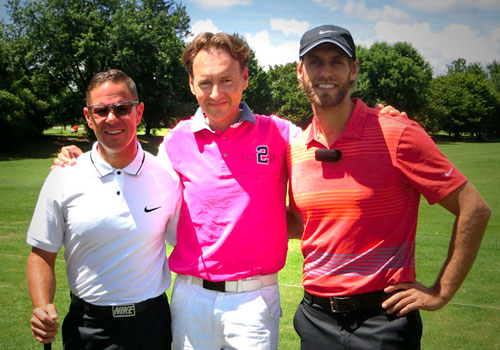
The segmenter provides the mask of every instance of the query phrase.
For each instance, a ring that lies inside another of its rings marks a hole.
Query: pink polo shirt
[[[286,149],[290,140],[302,131],[289,121],[273,116],[254,115],[244,102],[240,106],[241,120],[224,132],[212,131],[206,123],[201,109],[189,120],[182,121],[168,133],[160,147],[159,156],[166,151],[174,168],[179,174],[184,187],[183,191],[184,199],[178,224],[177,243],[169,258],[169,264],[172,271],[214,281],[241,279],[254,275],[276,273],[284,266],[287,249],[286,214],[285,207],[287,179],[286,162]]]

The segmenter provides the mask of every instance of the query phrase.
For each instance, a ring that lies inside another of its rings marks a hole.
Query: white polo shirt
[[[27,244],[56,254],[63,244],[69,287],[75,295],[94,305],[117,305],[137,302],[160,295],[170,286],[171,276],[166,257],[165,240],[166,234],[175,235],[181,200],[181,190],[179,178],[165,158],[160,162],[152,155],[143,151],[139,143],[137,157],[124,169],[114,169],[100,157],[95,143],[92,150],[79,157],[76,165],[72,167],[59,167],[51,171],[42,187],[27,236]]]

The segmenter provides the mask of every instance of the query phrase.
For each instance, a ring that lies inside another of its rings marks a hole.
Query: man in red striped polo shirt
[[[433,141],[417,123],[403,116],[395,117],[382,116],[376,109],[370,108],[360,100],[350,98],[350,91],[354,89],[358,68],[353,39],[346,29],[326,24],[306,32],[301,40],[297,76],[302,87],[310,99],[314,116],[313,121],[298,139],[292,142],[287,157],[290,180],[290,206],[304,222],[295,235],[302,238],[304,261],[303,285],[306,292],[294,318],[294,325],[301,339],[302,349],[336,348],[341,349],[419,349],[422,327],[419,310],[436,310],[444,306],[456,292],[473,264],[490,215],[490,209],[475,188],[439,150]],[[449,253],[434,285],[427,287],[417,282],[415,271],[415,240],[420,194],[431,204],[438,203],[455,216]]]

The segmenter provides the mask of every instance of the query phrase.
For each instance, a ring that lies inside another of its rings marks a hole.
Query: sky
[[[325,24],[332,24],[344,27],[350,31],[356,44],[369,48],[375,42],[395,43],[403,41],[411,43],[432,66],[435,75],[445,74],[447,65],[458,58],[465,58],[468,63],[478,62],[485,66],[495,60],[500,61],[500,0],[371,0],[367,1],[355,0],[181,0],[191,20],[191,32],[195,35],[203,31],[237,33],[244,36],[255,53],[260,64],[264,67],[296,61],[298,57],[299,40],[304,32],[317,26]],[[0,16],[4,21],[7,17],[4,6],[7,0],[0,0]]]
[[[352,0],[188,0],[183,2],[191,19],[191,31],[195,34],[205,31],[237,33],[244,36],[255,53],[260,65],[265,66],[297,61],[300,38],[305,31],[324,24],[332,24],[344,27],[350,31],[356,44],[369,48],[375,42],[394,43],[404,41],[411,43],[433,67],[434,75],[445,74],[447,65],[458,58],[465,58],[469,63],[478,62],[485,65],[495,60],[500,61],[500,0],[394,0],[390,1],[372,0],[368,1]]]

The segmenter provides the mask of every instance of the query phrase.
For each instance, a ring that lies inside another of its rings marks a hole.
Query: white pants
[[[188,283],[187,279],[178,276],[174,284],[171,303],[173,350],[193,349],[198,350],[242,349],[273,350],[278,348],[279,323],[281,312],[279,289],[278,285],[263,287],[255,291],[237,293],[229,292],[220,292],[208,290],[199,285]]]

